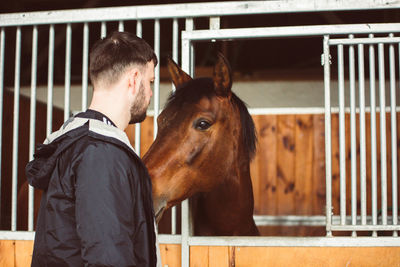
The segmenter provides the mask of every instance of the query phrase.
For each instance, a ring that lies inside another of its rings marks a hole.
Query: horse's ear
[[[193,79],[177,65],[171,58],[167,58],[168,71],[169,71],[171,78],[176,88],[177,88],[181,85]]]
[[[222,96],[229,96],[231,92],[232,81],[232,77],[230,65],[229,64],[225,57],[220,53],[219,52],[217,62],[214,67],[214,72],[213,77],[214,85],[217,95]]]

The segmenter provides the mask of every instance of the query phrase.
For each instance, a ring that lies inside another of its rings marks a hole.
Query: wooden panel
[[[256,156],[251,165],[251,173],[253,180],[258,182],[254,183],[255,210],[255,214],[266,214],[273,215],[277,214],[277,194],[276,190],[277,186],[277,179],[276,181],[277,173],[277,116],[272,115],[270,116],[253,116],[257,130],[258,138],[258,143]]]
[[[209,267],[230,267],[229,263],[230,261],[230,252],[229,254],[230,249],[229,247],[215,246],[210,246],[209,249]]]
[[[400,266],[400,248],[314,248],[300,247],[296,248],[262,247],[238,247],[236,250],[235,266],[245,267],[272,266],[283,266],[288,267],[292,266],[299,267],[305,266],[322,267],[363,266],[364,267],[373,266],[388,267]]]
[[[14,263],[15,257],[15,241],[11,240],[1,240],[0,243],[0,267],[11,267],[15,266],[15,261]]]
[[[190,267],[208,267],[209,265],[209,251],[208,247],[204,246],[194,246],[190,247]]]
[[[33,242],[29,241],[19,240],[20,241],[15,241],[15,256],[16,254],[15,261],[15,266],[17,267],[21,267],[30,266],[32,259],[33,246]]]
[[[340,192],[340,160],[339,141],[340,143],[339,134],[339,118],[338,114],[334,114],[331,118],[331,145],[332,143],[331,149],[332,161],[331,165],[332,177],[332,192]],[[333,211],[336,215],[340,215],[340,199],[339,194],[333,194],[332,201]],[[321,182],[325,183],[325,176]],[[323,203],[327,202],[324,198]],[[347,139],[345,144],[348,144]],[[325,161],[324,163],[324,169],[325,167]],[[324,214],[323,210],[321,214]],[[345,181],[350,181],[349,179]],[[324,186],[325,191],[326,186]],[[348,167],[347,165],[346,163],[346,167]],[[325,146],[325,139],[324,144]]]
[[[147,151],[150,147],[153,142],[154,138],[153,123],[154,119],[151,115],[151,117],[147,117],[142,123],[141,134],[141,156],[143,156]]]
[[[181,266],[181,246],[176,244],[160,244],[160,249],[162,261],[162,266],[174,267],[178,267]]]
[[[277,194],[278,198],[277,213],[279,215],[295,214],[295,204],[294,200],[295,178],[294,170],[295,162],[295,115],[282,115],[278,117],[278,126],[277,149]],[[290,228],[288,229],[282,229],[280,234],[284,232],[288,235],[294,235],[294,229]]]
[[[190,248],[190,267],[227,267],[234,266],[233,261],[234,263],[235,252],[235,248],[223,246],[194,246]]]
[[[145,120],[140,124],[141,126],[141,140],[140,144],[141,148],[141,156],[143,156],[147,151],[153,142],[154,139],[153,134],[153,117],[151,116],[147,116]],[[129,125],[125,130],[125,131],[132,146],[135,147],[135,125]]]
[[[216,247],[198,246],[194,246],[190,248],[190,267],[233,266],[244,267],[249,266],[253,267],[262,266],[293,266],[297,267],[306,266],[336,267],[347,266],[367,266],[393,267],[400,266],[400,247],[371,247],[365,248],[327,247],[234,247],[220,246]],[[30,266],[30,261],[33,245],[33,241],[24,241],[0,240],[0,267],[11,267],[16,266],[21,267]],[[180,245],[172,244],[161,244],[160,247],[162,258],[162,267],[167,265],[170,267],[181,266],[181,256]]]
[[[313,119],[312,115],[296,115],[295,134],[295,192],[294,196],[295,206],[295,214],[300,215],[308,215],[312,214],[312,202],[313,194],[312,190],[313,152]],[[295,235],[302,236],[308,235],[309,228],[303,226],[296,229]]]
[[[258,182],[253,189],[255,200],[255,214],[259,214],[276,215],[278,206],[277,181],[277,116],[275,115],[270,115],[268,116],[261,115],[257,116],[253,116],[257,130],[258,140],[257,153],[251,165],[251,175],[253,180]],[[279,232],[277,227],[258,227],[261,235],[268,236],[275,235]]]
[[[295,136],[295,206],[296,214],[301,215],[307,215],[312,214],[312,177],[313,155],[313,119],[312,115],[296,115]]]
[[[325,201],[326,197],[325,182],[325,131],[324,114],[318,114],[313,116],[314,133],[313,152],[314,153],[313,160],[313,185],[312,196],[313,194],[312,202],[313,210],[311,214],[314,215],[319,215],[324,214],[325,208]]]

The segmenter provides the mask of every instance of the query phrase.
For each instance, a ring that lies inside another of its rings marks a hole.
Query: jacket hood
[[[62,133],[53,140],[51,135],[45,140],[44,144],[39,144],[36,148],[36,152],[34,155],[34,159],[28,163],[25,170],[27,179],[30,185],[34,187],[39,189],[46,190],[48,187],[51,175],[56,165],[57,159],[60,154],[69,147],[80,138],[85,135],[86,131],[82,129],[88,127],[81,127],[70,131],[66,133]]]
[[[127,136],[123,131],[111,125],[109,125],[100,120],[88,118],[73,117],[65,122],[61,128],[47,137],[43,144],[38,145],[32,161],[28,163],[25,170],[28,182],[32,186],[39,189],[46,190],[48,187],[52,173],[56,165],[58,157],[60,154],[72,145],[79,139],[93,132],[102,136],[115,143],[121,144],[134,155],[136,155],[135,151],[131,145]]]

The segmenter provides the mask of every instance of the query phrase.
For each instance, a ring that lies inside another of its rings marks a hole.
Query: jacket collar
[[[109,137],[114,138],[120,141],[130,148],[133,152],[137,153],[136,152],[130,143],[126,133],[118,128],[108,124],[96,119],[84,118],[76,117],[72,117],[64,123],[64,124],[59,130],[54,132],[45,139],[44,144],[48,144],[52,142],[59,137],[69,132],[82,126],[87,123],[89,124],[89,130],[98,134]]]

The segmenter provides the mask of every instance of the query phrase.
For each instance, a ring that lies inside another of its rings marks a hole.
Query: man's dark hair
[[[100,79],[107,83],[112,84],[118,80],[126,67],[136,63],[141,66],[145,66],[148,62],[153,61],[155,67],[157,64],[157,57],[148,43],[142,39],[128,32],[114,32],[106,37],[98,41],[94,44],[90,53],[90,65],[89,69],[91,82],[93,84]]]

